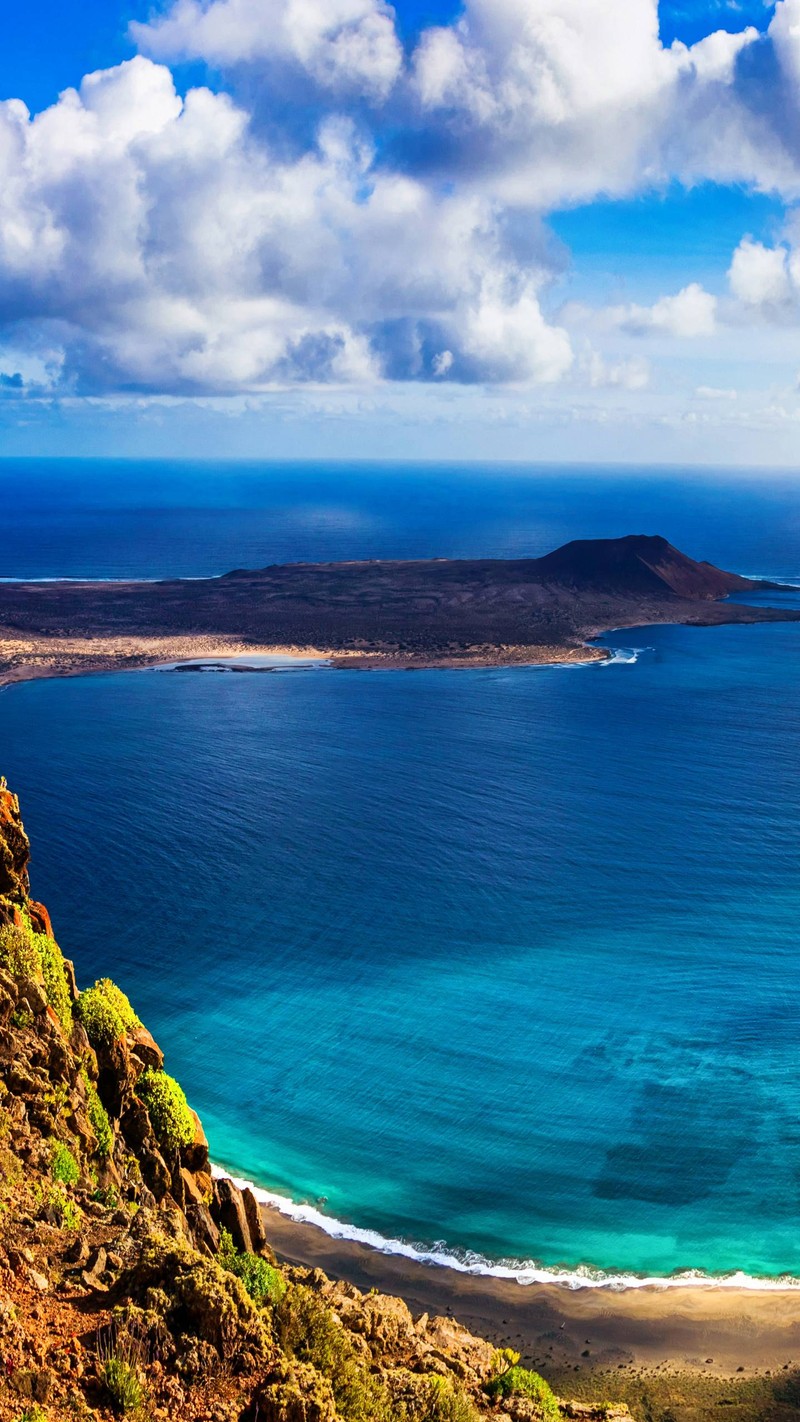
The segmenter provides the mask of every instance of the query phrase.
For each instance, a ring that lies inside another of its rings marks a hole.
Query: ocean
[[[645,628],[606,635],[612,662],[588,667],[395,672],[296,667],[242,674],[158,670],[21,684],[0,693],[0,770],[19,793],[34,852],[31,880],[84,984],[108,973],[127,991],[204,1120],[214,1160],[337,1230],[495,1271],[572,1280],[742,1274],[761,1280],[800,1275],[800,1002],[797,826],[800,821],[800,624],[753,627]],[[541,554],[569,538],[659,532],[688,553],[743,573],[800,581],[800,498],[791,476],[669,470],[87,463],[1,463],[2,577],[194,576],[296,559]]]

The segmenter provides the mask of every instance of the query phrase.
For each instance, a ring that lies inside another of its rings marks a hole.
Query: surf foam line
[[[611,654],[606,660],[592,664],[604,667],[619,665],[636,665],[642,652],[651,650],[651,648],[608,648]]]
[[[552,1284],[571,1290],[591,1288],[619,1291],[630,1289],[717,1288],[775,1292],[800,1289],[800,1279],[794,1276],[760,1277],[737,1271],[722,1275],[712,1275],[700,1270],[686,1270],[667,1276],[646,1276],[628,1272],[610,1272],[584,1265],[571,1269],[544,1266],[534,1261],[503,1260],[496,1262],[472,1251],[455,1251],[441,1242],[428,1249],[401,1239],[384,1237],[376,1231],[349,1224],[326,1215],[314,1205],[296,1203],[289,1198],[268,1190],[248,1179],[240,1177],[212,1162],[211,1171],[215,1179],[228,1178],[239,1190],[250,1189],[259,1203],[275,1209],[296,1223],[312,1225],[334,1239],[357,1243],[384,1254],[401,1256],[420,1264],[448,1268],[461,1273],[510,1280],[522,1285]]]

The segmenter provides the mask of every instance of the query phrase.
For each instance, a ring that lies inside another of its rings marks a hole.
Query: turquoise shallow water
[[[127,989],[204,1118],[216,1159],[292,1199],[318,1202],[328,1215],[387,1236],[503,1259],[664,1275],[680,1269],[800,1275],[800,1099],[797,830],[800,813],[800,626],[644,630],[607,637],[621,655],[610,667],[399,673],[296,670],[248,675],[151,672],[22,685],[0,695],[1,768],[21,794],[35,848],[34,890],[50,904],[63,947],[77,958],[83,979],[110,971]],[[799,572],[790,489],[779,531],[757,549],[763,572]],[[754,540],[768,519],[756,488],[750,492]],[[731,566],[744,566],[748,529],[739,522]]]

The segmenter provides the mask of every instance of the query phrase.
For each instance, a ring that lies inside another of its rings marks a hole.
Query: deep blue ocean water
[[[397,673],[301,669],[268,674],[144,672],[25,684],[0,694],[0,769],[19,792],[34,846],[33,891],[49,904],[63,949],[76,958],[83,983],[108,972],[127,990],[204,1119],[216,1159],[267,1188],[378,1234],[498,1260],[664,1275],[680,1269],[800,1275],[800,878],[800,625],[706,629],[646,628],[605,638],[620,656],[604,667]],[[738,570],[800,580],[800,497],[790,477],[598,471],[197,467],[0,466],[5,576],[194,575],[289,558],[540,553],[569,537],[658,531],[689,552]]]

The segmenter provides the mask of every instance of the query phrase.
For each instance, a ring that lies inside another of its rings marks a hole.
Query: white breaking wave
[[[594,665],[605,667],[616,665],[635,665],[642,653],[648,651],[652,650],[652,648],[639,647],[640,648],[610,648],[611,657]]]
[[[461,1273],[510,1280],[522,1285],[553,1284],[572,1290],[583,1288],[602,1288],[615,1291],[638,1288],[711,1287],[758,1291],[781,1291],[800,1288],[800,1279],[790,1275],[773,1278],[762,1278],[737,1271],[724,1275],[712,1275],[699,1270],[685,1270],[670,1276],[644,1276],[629,1272],[611,1272],[583,1265],[573,1269],[545,1266],[533,1261],[502,1260],[495,1262],[473,1251],[456,1251],[442,1242],[427,1248],[396,1238],[386,1238],[376,1231],[349,1224],[328,1216],[314,1206],[295,1202],[288,1198],[260,1187],[250,1180],[234,1176],[222,1167],[212,1164],[212,1174],[217,1178],[228,1178],[240,1189],[250,1189],[259,1202],[275,1209],[295,1222],[315,1226],[332,1238],[358,1243],[383,1254],[398,1255],[422,1264],[448,1268]]]

